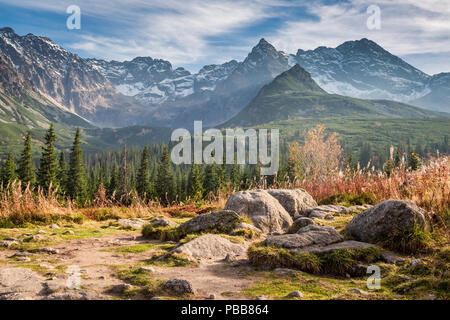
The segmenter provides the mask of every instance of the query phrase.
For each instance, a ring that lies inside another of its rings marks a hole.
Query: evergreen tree
[[[217,195],[219,187],[219,183],[217,173],[217,168],[216,164],[211,164],[206,166],[205,173],[204,183],[203,188],[204,188],[205,196],[207,196],[210,194]]]
[[[24,188],[28,184],[30,184],[31,189],[36,182],[35,172],[35,168],[33,164],[32,154],[31,139],[31,134],[28,132],[26,136],[24,144],[24,148],[22,152],[21,157],[19,161],[18,174],[19,179],[22,181]]]
[[[200,201],[203,197],[203,180],[201,171],[200,166],[199,164],[193,164],[191,167],[190,177],[189,194],[190,198],[194,201]]]
[[[148,198],[150,195],[150,180],[149,157],[149,153],[148,148],[149,147],[145,146],[142,153],[141,162],[137,178],[137,188],[138,194],[142,197],[144,197],[144,195]]]
[[[112,170],[111,171],[110,181],[109,182],[107,192],[108,197],[112,197],[115,192],[117,192],[117,191],[119,184],[119,171],[116,162],[114,161]]]
[[[241,168],[239,164],[235,163],[232,166],[230,176],[230,181],[233,189],[238,190],[240,189],[241,179]]]
[[[74,200],[83,205],[86,200],[87,194],[87,190],[86,173],[85,168],[83,164],[82,153],[80,143],[80,132],[79,127],[76,131],[76,133],[72,149],[70,156],[69,165],[68,177],[67,190],[68,195]]]
[[[0,180],[1,184],[5,187],[6,186],[11,182],[17,179],[17,176],[16,165],[14,161],[12,153],[9,153],[6,160],[3,164],[0,173]]]
[[[52,123],[49,129],[46,134],[45,139],[45,143],[40,161],[40,167],[38,173],[38,183],[46,192],[51,184],[54,188],[58,187],[58,168],[59,170],[58,160],[54,146],[55,140],[56,142],[56,137],[54,131],[54,127]]]
[[[412,152],[409,154],[408,163],[408,167],[412,170],[416,170],[420,168],[421,164],[421,163],[420,159],[416,153]]]
[[[63,151],[60,152],[59,160],[59,164],[58,181],[59,179],[61,193],[66,193],[67,191],[67,181],[68,183],[67,176],[67,166],[65,158],[65,155]]]
[[[172,167],[168,149],[168,148],[165,144],[162,148],[162,152],[160,160],[159,169],[157,177],[155,189],[158,199],[160,199],[161,203],[166,205],[175,200],[175,189],[176,191],[174,176],[172,171]]]

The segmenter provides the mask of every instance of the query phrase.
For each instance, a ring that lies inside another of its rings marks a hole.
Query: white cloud
[[[432,0],[428,1],[414,0],[379,0],[375,1],[359,0],[352,0],[348,2],[325,6],[316,3],[307,2],[308,10],[319,17],[319,21],[288,21],[283,28],[274,33],[269,38],[279,48],[289,52],[295,52],[297,48],[312,49],[322,45],[334,47],[345,41],[359,39],[365,37],[373,40],[392,53],[398,55],[405,55],[431,53],[450,54],[450,8],[448,0]],[[381,10],[381,30],[368,30],[366,23],[369,16],[366,11],[370,4],[377,4]],[[450,65],[445,68],[450,70]]]
[[[294,1],[280,0],[130,0],[90,1],[86,0],[16,0],[13,5],[64,14],[68,5],[75,4],[80,6],[82,15],[97,18],[101,21],[118,22],[107,32],[99,32],[82,24],[83,31],[82,35],[65,42],[67,49],[75,49],[93,57],[121,60],[131,59],[137,56],[149,56],[168,60],[177,65],[198,65],[221,62],[234,58],[243,58],[250,48],[263,35],[279,49],[288,52],[294,53],[299,49],[313,49],[321,45],[334,47],[346,41],[365,37],[375,41],[392,53],[398,55],[421,57],[428,53],[438,54],[442,57],[450,56],[450,6],[448,0],[350,0],[332,5],[323,5],[321,1],[298,0]],[[281,27],[266,34],[240,34],[233,45],[216,46],[210,38],[223,36],[230,37],[241,29],[258,23],[269,17],[279,17],[285,20]],[[366,8],[373,3],[381,8],[381,30],[368,30],[366,26],[367,15]],[[319,17],[317,22],[301,16],[297,18],[289,14],[293,5],[306,7],[310,14]],[[11,5],[10,0],[0,0],[0,3]]]

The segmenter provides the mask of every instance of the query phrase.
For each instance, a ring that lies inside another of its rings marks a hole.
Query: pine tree
[[[33,162],[32,155],[31,138],[31,134],[28,132],[26,136],[24,144],[24,148],[22,152],[21,157],[19,161],[18,174],[19,179],[21,180],[24,187],[28,184],[30,185],[30,188],[32,188],[36,182],[35,169]]]
[[[61,193],[66,193],[67,191],[67,181],[68,183],[67,176],[67,165],[65,157],[65,154],[62,150],[60,153],[59,160],[59,167],[58,178],[60,185],[60,189]]]
[[[421,164],[421,163],[420,159],[416,153],[412,152],[409,155],[408,163],[408,167],[412,170],[416,170],[420,168]]]
[[[155,189],[157,197],[160,199],[161,203],[166,205],[175,200],[175,182],[172,170],[172,167],[168,149],[168,148],[165,144],[162,149],[162,153],[159,166]]]
[[[138,194],[142,197],[146,196],[148,198],[150,195],[150,180],[149,157],[149,153],[148,148],[149,147],[145,146],[143,151],[142,154],[140,167],[137,178],[137,188]]]
[[[17,179],[17,176],[16,165],[14,161],[12,153],[9,153],[6,160],[3,164],[0,173],[0,181],[3,186],[9,185],[7,184]]]
[[[203,187],[203,180],[202,175],[199,164],[193,164],[191,167],[190,177],[189,194],[190,198],[194,201],[199,201],[202,199],[204,190]]]
[[[76,133],[72,149],[70,156],[69,165],[68,177],[67,190],[68,195],[74,200],[83,205],[86,200],[87,194],[87,190],[86,173],[85,168],[83,164],[82,153],[80,143],[80,132],[79,127],[76,131]]]
[[[204,183],[203,188],[204,186],[204,192],[206,196],[210,194],[217,195],[219,187],[219,183],[217,175],[217,168],[216,164],[211,164],[206,166],[205,172]]]
[[[116,162],[114,161],[112,170],[111,171],[110,181],[109,182],[107,192],[108,197],[112,197],[115,192],[117,192],[117,191],[119,184],[119,171]]]
[[[235,163],[232,166],[230,176],[230,181],[233,189],[238,190],[239,190],[241,181],[241,168],[239,164]]]
[[[57,176],[59,167],[58,160],[54,146],[55,140],[56,142],[56,137],[54,131],[54,127],[52,123],[49,129],[46,134],[45,139],[45,143],[40,161],[40,167],[38,173],[38,183],[46,192],[51,184],[55,189],[59,185]]]

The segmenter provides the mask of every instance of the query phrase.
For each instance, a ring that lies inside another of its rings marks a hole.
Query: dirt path
[[[33,264],[43,267],[46,271],[51,271],[63,266],[66,270],[75,268],[81,272],[81,288],[100,294],[105,294],[118,299],[118,295],[107,294],[107,289],[115,285],[125,283],[114,275],[118,268],[127,268],[151,258],[155,252],[154,248],[144,252],[122,254],[113,249],[118,247],[151,244],[156,244],[156,242],[143,239],[138,232],[130,232],[66,241],[50,247],[57,250],[57,254],[27,254]],[[222,261],[210,261],[202,260],[197,266],[175,267],[154,267],[155,271],[151,276],[156,279],[166,279],[181,278],[190,281],[196,291],[195,299],[207,299],[212,294],[218,299],[241,298],[240,291],[251,284],[253,280],[245,275],[245,267],[232,267]],[[18,251],[8,249],[0,251],[0,258],[3,262],[0,269],[6,268],[17,267],[24,263],[10,257]],[[52,277],[63,282],[70,276],[66,271]]]

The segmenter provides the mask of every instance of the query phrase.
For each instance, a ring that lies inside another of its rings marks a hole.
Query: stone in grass
[[[139,270],[142,272],[153,273],[155,272],[155,269],[152,267],[148,267],[144,266],[142,268],[141,266]]]
[[[290,298],[301,299],[303,298],[303,294],[299,291],[297,290],[292,292],[287,295],[286,294],[286,298]]]
[[[60,226],[57,224],[53,224],[48,228],[53,229],[60,229]]]
[[[16,241],[4,240],[2,241],[0,241],[0,246],[3,247],[9,248],[9,247],[14,244],[18,244],[20,243]]]
[[[136,229],[141,229],[147,222],[144,220],[138,218],[135,218],[131,219],[119,219],[117,222],[119,225],[125,228]]]
[[[150,224],[154,227],[175,227],[179,225],[179,224],[169,219],[165,218],[159,218],[161,219],[156,219],[151,221]]]
[[[187,233],[192,233],[206,231],[214,229],[218,230],[220,232],[229,232],[239,223],[240,217],[236,212],[229,210],[221,210],[223,211],[214,212],[197,216],[180,225],[180,229]]]
[[[182,253],[186,254],[195,258],[210,259],[223,259],[230,255],[229,259],[232,259],[232,257],[240,256],[244,256],[246,251],[246,245],[233,243],[227,239],[215,234],[206,234],[196,238],[172,250],[172,252],[178,253]]]
[[[74,231],[70,230],[68,230],[64,232],[63,235],[74,235],[75,234]]]
[[[345,233],[353,237],[357,240],[368,242],[378,242],[388,238],[397,230],[406,230],[415,227],[422,231],[428,231],[431,227],[431,219],[429,213],[411,202],[398,200],[388,200],[382,202],[367,210],[355,216],[345,229]]]
[[[285,268],[276,268],[275,270],[274,268],[274,273],[281,275],[293,275],[300,274],[301,272],[297,270]]]
[[[354,289],[350,289],[350,292],[360,295],[364,296],[368,296],[369,294],[369,293],[363,290],[356,288],[352,288]]]
[[[264,190],[252,190],[250,191],[242,191],[233,193],[229,198],[225,206],[225,210],[232,210],[239,214],[239,215],[248,217],[253,223],[257,227],[265,234],[276,232],[283,233],[287,231],[293,222],[292,217],[280,203],[277,199]]]
[[[290,249],[299,249],[310,246],[315,245],[323,245],[323,246],[343,241],[343,237],[333,228],[329,226],[324,226],[310,225],[300,229],[296,234],[287,234],[272,236],[267,237],[265,244],[269,246],[273,246],[281,248]]]
[[[405,262],[405,259],[394,253],[389,251],[385,251],[381,253],[381,259],[385,262],[389,264],[401,264]]]
[[[129,284],[119,284],[111,287],[108,291],[109,293],[116,294],[122,294],[127,290],[128,290],[133,287]]]
[[[167,281],[162,284],[162,288],[171,292],[177,295],[181,295],[194,294],[194,290],[192,285],[188,280],[175,278]]]

